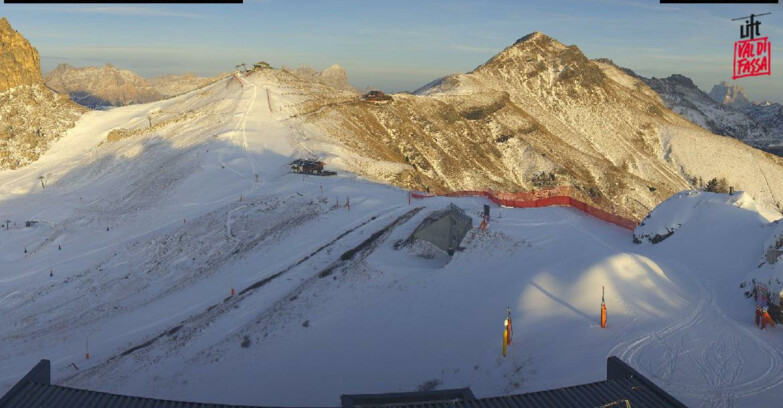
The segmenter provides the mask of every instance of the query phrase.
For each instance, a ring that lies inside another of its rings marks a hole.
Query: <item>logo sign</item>
[[[769,13],[756,15],[752,14],[749,16],[734,19],[731,21],[744,20],[744,25],[740,27],[740,40],[734,43],[733,74],[732,79],[736,79],[753,76],[771,75],[771,45],[767,37],[761,37],[760,27],[762,23],[755,18]]]

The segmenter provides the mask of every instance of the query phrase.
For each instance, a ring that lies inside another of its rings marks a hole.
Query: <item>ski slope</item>
[[[10,230],[0,230],[0,361],[0,392],[5,392],[41,358],[51,359],[55,383],[97,390],[160,398],[250,405],[337,406],[340,394],[409,391],[434,383],[439,389],[468,386],[480,397],[533,391],[602,380],[607,356],[617,355],[687,404],[695,407],[778,406],[783,390],[783,335],[780,328],[760,332],[752,323],[753,303],[744,297],[738,284],[756,272],[766,242],[781,229],[771,221],[778,216],[754,204],[748,195],[681,194],[662,204],[636,233],[677,227],[674,234],[659,244],[633,244],[631,233],[568,208],[492,209],[493,221],[486,233],[471,232],[453,259],[421,246],[396,248],[428,214],[453,202],[475,218],[486,201],[478,198],[435,198],[408,203],[406,192],[341,173],[334,177],[308,177],[288,173],[287,162],[303,154],[319,155],[338,168],[346,152],[338,143],[302,129],[280,107],[298,103],[297,91],[263,70],[248,77],[233,77],[171,100],[89,113],[39,161],[21,170],[0,172],[0,218],[11,220]],[[507,305],[513,310],[514,336],[507,358],[501,357],[502,325]],[[606,288],[608,328],[598,326],[602,286]],[[114,128],[132,129],[134,136],[108,143],[105,136]]]

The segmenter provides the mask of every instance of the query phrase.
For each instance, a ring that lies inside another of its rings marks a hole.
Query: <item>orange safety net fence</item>
[[[515,193],[486,191],[459,191],[442,194],[449,197],[461,197],[482,196],[499,205],[517,208],[530,208],[554,206],[570,206],[596,218],[619,226],[626,229],[633,230],[637,225],[636,221],[608,212],[585,202],[576,197],[584,197],[583,193],[570,186],[561,186],[553,188],[537,190],[528,192],[519,192]],[[410,197],[420,199],[436,196],[431,194],[419,192],[410,192]]]

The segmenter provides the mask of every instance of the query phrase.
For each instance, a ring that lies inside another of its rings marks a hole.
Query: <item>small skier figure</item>
[[[50,269],[50,277],[53,277],[53,270]]]
[[[762,309],[759,303],[756,305],[755,316],[755,323],[757,327],[759,327],[761,322],[762,314]]]
[[[61,250],[61,245],[58,245],[58,250]]]

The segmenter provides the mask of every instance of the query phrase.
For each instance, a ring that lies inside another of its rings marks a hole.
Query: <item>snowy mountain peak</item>
[[[604,85],[606,77],[597,64],[589,60],[576,45],[567,46],[553,38],[539,32],[534,32],[521,38],[492,58],[488,62],[474,70],[473,73],[500,73],[509,78],[517,77],[521,83],[537,77],[548,83],[554,81],[565,87],[573,87],[588,88]]]
[[[517,44],[534,41],[552,41],[556,42],[558,41],[539,31],[535,31],[522,37],[515,41],[515,45]]]
[[[557,40],[543,33],[537,31],[524,36],[516,41],[496,56],[497,57],[504,55],[509,56],[518,56],[532,53],[537,54],[555,54],[567,48],[566,46]]]

